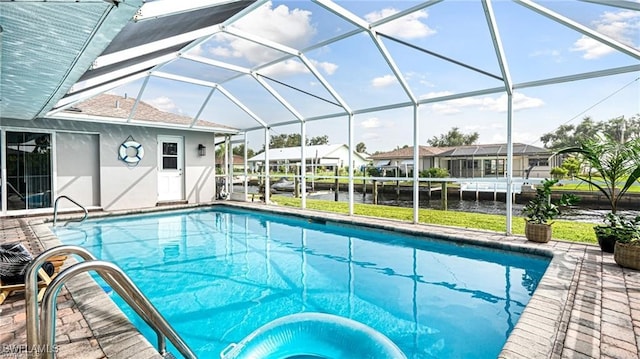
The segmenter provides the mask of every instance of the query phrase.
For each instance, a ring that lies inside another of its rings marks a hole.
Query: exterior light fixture
[[[206,154],[206,146],[202,145],[204,144],[199,144],[198,147],[198,152],[199,156],[205,156]]]

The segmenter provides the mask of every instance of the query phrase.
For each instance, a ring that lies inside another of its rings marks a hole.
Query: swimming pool
[[[216,358],[228,344],[239,341],[258,327],[284,315],[309,311],[336,314],[362,322],[385,334],[411,358],[454,358],[459,357],[496,358],[550,262],[547,258],[434,240],[347,225],[224,207],[211,208],[92,220],[72,228],[56,228],[55,233],[63,243],[81,245],[100,258],[113,261],[123,268],[197,354],[201,358]],[[153,344],[156,335],[115,295],[115,301]]]

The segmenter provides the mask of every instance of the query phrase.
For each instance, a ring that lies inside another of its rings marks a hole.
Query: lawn
[[[480,229],[501,232],[505,232],[507,218],[503,215],[498,215],[428,209],[419,209],[419,222],[423,223],[474,229]],[[556,220],[553,225],[553,238],[576,242],[597,243],[593,228],[595,224],[563,220]],[[354,214],[358,215],[409,221],[413,221],[413,209],[400,207],[368,204],[354,204]],[[306,204],[307,209],[317,210],[348,214],[348,202],[336,202],[321,200],[307,199]],[[274,195],[270,198],[279,205],[295,207],[301,207],[301,199]],[[513,217],[512,232],[519,235],[524,235],[525,220],[521,217]]]

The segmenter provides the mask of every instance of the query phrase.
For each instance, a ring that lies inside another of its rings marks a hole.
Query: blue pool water
[[[216,207],[212,208],[92,220],[71,228],[56,228],[55,232],[63,243],[83,246],[99,258],[116,262],[128,274],[200,358],[218,358],[221,351],[231,343],[237,343],[257,328],[281,316],[302,312],[323,312],[347,317],[366,324],[383,333],[399,346],[409,358],[496,358],[548,265],[550,259],[466,245],[454,244],[395,233],[242,210]],[[157,342],[155,334],[114,294],[114,299],[153,345]]]

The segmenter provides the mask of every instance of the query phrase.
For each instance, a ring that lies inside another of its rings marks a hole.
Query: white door
[[[183,138],[176,136],[158,136],[158,201],[172,201],[183,200],[183,165],[184,161],[183,154]]]

